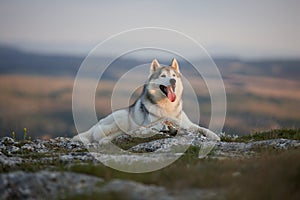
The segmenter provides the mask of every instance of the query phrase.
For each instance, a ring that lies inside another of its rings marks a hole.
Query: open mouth
[[[160,85],[160,87],[159,85],[160,89],[171,102],[174,102],[176,100],[175,87],[176,86],[170,86],[172,85],[168,86]]]

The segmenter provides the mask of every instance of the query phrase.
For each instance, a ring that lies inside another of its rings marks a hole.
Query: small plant
[[[27,134],[27,128],[24,128],[23,131],[23,140],[26,140]]]
[[[276,129],[268,131],[258,132],[253,133],[249,135],[246,135],[241,139],[250,140],[258,141],[261,140],[276,139],[281,138],[295,140],[300,140],[300,129],[288,129],[282,128],[284,129]]]
[[[220,135],[221,141],[226,142],[232,142],[236,141],[239,137],[238,135],[233,135],[227,134],[224,132],[223,131]]]
[[[284,129],[276,129],[268,131],[260,132],[255,132],[250,134],[239,136],[234,135],[230,135],[223,133],[220,135],[221,139],[221,141],[228,142],[244,142],[257,141],[266,140],[284,138],[282,139],[300,140],[300,129],[286,129],[282,128]]]
[[[31,137],[27,134],[27,129],[25,126],[23,129],[23,140],[26,141],[26,140],[31,141]]]
[[[13,131],[12,130],[11,135],[12,139],[15,140],[16,139],[15,136],[15,132]]]

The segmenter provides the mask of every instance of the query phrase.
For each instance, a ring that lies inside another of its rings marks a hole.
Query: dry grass
[[[21,131],[26,126],[32,136],[36,136],[41,135],[40,130],[45,134],[54,136],[65,135],[70,136],[76,133],[73,123],[71,110],[73,79],[69,77],[49,77],[18,75],[1,75],[0,78],[0,119],[1,135],[8,135],[13,130],[17,132]],[[298,127],[300,120],[300,114],[296,108],[300,106],[300,81],[265,77],[256,77],[237,75],[233,75],[224,79],[228,101],[227,117],[225,126],[227,131],[233,131],[233,133],[248,133],[253,130],[264,130],[291,126]],[[101,81],[101,85],[97,88],[96,103],[96,108],[99,118],[111,112],[111,92],[114,86],[114,82],[108,81]],[[192,78],[188,80],[195,86],[195,90],[200,98],[201,124],[207,126],[210,118],[210,104],[207,87],[202,80]],[[118,100],[126,105],[129,99],[125,98]],[[124,85],[124,92],[129,93],[126,85]],[[88,84],[88,79],[84,82]],[[85,83],[81,86],[85,88]],[[124,106],[120,104],[119,107]]]
[[[300,100],[300,91],[296,89],[300,87],[300,81],[294,80],[290,80],[278,78],[264,77],[259,77],[240,75],[230,75],[226,80],[226,85],[228,89],[233,91],[240,90],[243,92],[247,91],[248,93],[252,93],[262,97],[275,98],[280,98]]]
[[[266,155],[254,161],[250,160],[246,161],[240,168],[241,172],[241,176],[231,183],[229,191],[227,194],[228,199],[300,199],[300,194],[299,190],[300,186],[299,182],[300,178],[300,164],[299,160],[300,154],[299,150],[295,150],[291,152],[286,152],[279,155]]]
[[[207,160],[192,159],[185,157],[181,158],[171,165],[161,170],[149,173],[139,174],[130,174],[117,171],[101,165],[82,165],[72,166],[70,170],[79,173],[85,173],[103,178],[107,181],[115,178],[132,180],[148,184],[153,184],[163,186],[171,190],[180,191],[186,189],[209,189],[218,191],[222,191],[218,199],[299,199],[300,195],[299,185],[300,175],[300,161],[299,159],[300,153],[299,149],[286,152],[263,152],[260,157],[243,160],[221,160],[205,159]],[[101,197],[101,193],[95,196],[93,197]]]

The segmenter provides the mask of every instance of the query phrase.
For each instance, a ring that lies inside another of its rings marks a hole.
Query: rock
[[[53,170],[58,170],[57,164],[67,166],[76,164],[95,163],[99,163],[99,158],[104,162],[110,163],[113,159],[118,167],[125,163],[130,167],[134,166],[135,162],[141,162],[147,167],[154,162],[161,163],[181,156],[183,151],[190,146],[201,150],[199,154],[199,158],[230,159],[243,159],[257,155],[264,149],[288,150],[300,147],[300,140],[277,139],[260,141],[254,141],[246,143],[238,142],[213,142],[208,140],[203,136],[187,130],[177,129],[176,135],[172,131],[173,136],[167,131],[175,127],[164,127],[164,134],[150,127],[143,129],[143,137],[146,138],[147,134],[154,135],[154,140],[145,140],[139,143],[134,143],[139,140],[129,135],[121,135],[116,138],[114,143],[120,145],[127,142],[135,144],[126,151],[115,154],[99,152],[89,152],[84,144],[80,142],[74,142],[67,138],[60,137],[48,140],[38,140],[17,142],[11,138],[7,137],[0,139],[0,163],[2,172],[17,170],[25,166],[37,165],[39,169],[46,169],[43,171],[29,172],[18,171],[0,174],[0,199],[59,199],[64,198],[68,195],[84,194],[93,192],[108,193],[114,192],[126,195],[131,199],[218,199],[220,191],[215,190],[195,189],[187,189],[179,191],[170,190],[159,186],[142,184],[137,182],[124,180],[112,180],[106,183],[100,178],[93,177],[86,175],[67,172],[46,171],[50,169]],[[239,177],[242,172],[236,171],[231,174],[233,178]],[[94,143],[88,146],[97,150],[98,145]],[[96,184],[100,182],[101,186]]]
[[[268,140],[258,141],[250,143],[253,147],[262,147],[266,146],[267,147],[271,147],[275,149],[283,149],[281,150],[295,148],[300,147],[300,141],[298,140],[279,139],[271,139],[273,140]]]
[[[90,153],[82,142],[74,142],[67,138],[60,137],[48,140],[39,140],[16,142],[12,138],[6,137],[0,139],[0,151],[1,149],[0,160],[1,164],[6,167],[14,166],[19,163],[24,162],[24,163],[33,162],[38,163],[53,162],[57,159],[60,163],[73,164],[71,163],[85,162],[100,163],[99,159],[109,162],[112,158],[116,163],[125,162],[132,160],[145,162],[150,161],[161,162],[161,155],[167,155],[171,159],[176,158],[183,153],[190,146],[200,148],[199,158],[205,157],[216,158],[220,159],[233,158],[247,158],[255,155],[260,150],[269,148],[283,150],[300,147],[300,141],[296,140],[278,139],[251,142],[247,143],[229,142],[213,142],[208,140],[204,136],[183,130],[179,130],[176,136],[172,137],[163,133],[156,132],[159,136],[152,140],[137,143],[124,152],[126,155],[121,152],[117,154],[113,154],[109,152],[96,152],[99,148],[96,143],[90,144],[91,150],[95,147],[96,151]],[[119,145],[123,143],[134,143],[135,137],[124,134],[117,137],[114,143]],[[137,153],[154,153],[146,158],[144,154]],[[152,133],[154,131],[148,130]],[[208,154],[211,150],[213,152]],[[33,155],[34,159],[31,158]]]
[[[201,146],[205,142],[211,141],[208,138],[194,130],[189,130],[180,128],[178,122],[170,120],[162,120],[151,124],[146,127],[142,127],[136,130],[132,131],[128,134],[124,134],[119,136],[114,140],[114,144],[121,144],[130,142],[134,141],[133,137],[137,137],[142,138],[157,136],[156,138],[149,141],[139,143],[129,149],[129,151],[134,152],[174,152],[178,153],[178,151],[182,153],[191,145],[196,146]]]
[[[96,191],[100,198],[102,194],[107,194],[116,193],[121,194],[129,199],[138,200],[150,200],[154,199],[161,200],[178,200],[182,199],[191,200],[212,199],[210,198],[218,199],[219,191],[200,189],[187,189],[179,191],[172,191],[160,186],[143,184],[133,181],[114,179],[106,183],[100,178],[94,177],[87,175],[69,172],[62,172],[40,171],[34,173],[28,172],[17,171],[5,174],[0,174],[0,199],[28,199],[32,200],[39,199],[63,199],[77,195],[84,194],[90,194]]]
[[[174,197],[170,196],[165,188],[157,186],[151,185],[146,185],[132,181],[120,180],[112,180],[101,188],[101,191],[105,193],[114,192],[125,194],[127,195],[129,199],[138,200],[143,200],[158,199],[156,200],[162,199],[167,200],[171,200],[175,199]]]
[[[28,173],[20,171],[17,171],[6,174],[0,174],[0,199],[59,199],[64,198],[68,195],[74,195],[92,192],[97,189],[96,185],[104,181],[100,178],[98,178],[86,175],[68,172],[58,172],[42,171],[34,173]]]
[[[159,200],[179,200],[183,199],[190,200],[215,199],[220,199],[220,191],[213,190],[199,189],[194,188],[190,189],[186,189],[177,191],[172,191],[160,186],[150,185],[141,184],[134,181],[120,180],[116,179],[109,182],[102,187],[100,191],[104,193],[117,192],[115,193],[125,194],[129,199],[138,200],[150,200],[154,199]]]
[[[9,157],[5,155],[1,152],[0,153],[0,163],[2,167],[6,166],[11,167],[17,165],[15,164],[19,164],[22,163],[23,159],[18,157]]]
[[[78,152],[74,153],[70,153],[64,154],[59,156],[59,161],[63,163],[73,163],[78,161],[83,162],[88,162],[99,163],[99,162],[91,153],[87,152]]]
[[[299,140],[279,139],[273,139],[269,140],[257,141],[247,143],[235,142],[220,142],[216,143],[213,154],[210,158],[217,158],[221,159],[228,158],[247,158],[255,155],[259,151],[263,149],[273,149],[284,150],[298,148],[300,147],[300,142]]]
[[[14,139],[9,137],[4,137],[1,139],[1,143],[5,145],[11,145],[15,143]]]
[[[35,150],[34,146],[31,144],[25,144],[20,148],[23,150],[29,151],[32,152]]]
[[[211,141],[206,138],[206,137],[199,134],[196,134],[192,132],[187,132],[179,131],[179,132],[175,137],[159,139],[159,140],[152,141],[145,143],[139,144],[135,146],[130,149],[132,152],[174,152],[174,149],[186,149],[190,146],[195,146],[200,147],[206,142],[210,143]],[[213,145],[216,142],[212,142]],[[182,147],[183,148],[178,148],[178,147]]]

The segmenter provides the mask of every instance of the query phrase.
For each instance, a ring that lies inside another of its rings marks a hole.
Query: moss
[[[274,149],[268,149],[262,148],[259,156],[247,159],[238,160],[238,159],[219,160],[213,159],[198,159],[199,148],[191,146],[182,157],[167,167],[160,170],[148,173],[138,174],[131,174],[118,171],[105,166],[102,164],[96,164],[89,162],[74,161],[71,165],[67,165],[59,160],[59,152],[64,153],[73,151],[71,150],[61,149],[58,147],[51,153],[33,153],[28,151],[24,151],[16,156],[28,159],[27,161],[11,167],[0,165],[0,173],[9,172],[17,170],[32,172],[43,170],[70,171],[78,173],[83,173],[102,178],[107,182],[113,179],[118,179],[131,180],[146,184],[153,184],[165,187],[171,190],[177,190],[194,188],[205,189],[221,189],[224,191],[225,199],[296,199],[299,197],[300,175],[300,149],[285,151],[274,151]],[[274,130],[268,132],[256,133],[251,136],[242,137],[234,140],[246,141],[279,138],[285,137],[291,139],[299,138],[299,130]],[[83,195],[70,196],[66,199],[80,199],[84,198],[89,199],[123,199],[127,197],[126,194],[118,193],[104,193],[96,192]],[[135,145],[138,140],[130,140],[127,145]],[[46,157],[53,157],[53,159],[40,159]],[[213,150],[210,154],[214,154]]]
[[[66,200],[74,200],[91,199],[98,199],[113,200],[117,200],[121,199],[124,200],[128,200],[130,199],[127,194],[118,192],[110,192],[106,193],[100,192],[94,192],[90,194],[73,195],[71,194],[67,195],[67,196]]]
[[[300,153],[300,149],[296,149],[298,150],[293,150],[284,152],[276,155],[268,153],[261,157],[251,160],[246,161],[240,176],[233,181],[231,183],[226,193],[226,199],[299,199],[300,195],[300,189],[299,191],[300,183],[300,159],[299,161]]]
[[[32,158],[32,161],[34,162],[29,161],[23,162],[12,166],[2,165],[0,167],[0,173],[6,173],[14,171],[19,171],[19,170],[27,172],[34,172],[47,169],[48,170],[55,170],[62,169],[64,165],[57,159],[47,160],[42,161]]]
[[[274,130],[262,132],[257,132],[253,134],[242,136],[240,139],[248,141],[254,140],[255,141],[271,139],[277,139],[281,138],[288,139],[296,140],[300,140],[300,129],[276,129]]]
[[[275,130],[260,132],[256,132],[248,135],[244,135],[236,138],[231,137],[227,135],[225,135],[221,137],[221,141],[228,142],[245,142],[258,141],[272,139],[279,139],[279,138],[295,140],[300,140],[300,129],[273,129]]]
[[[128,137],[127,141],[123,140],[122,141],[121,143],[114,139],[112,142],[114,144],[118,146],[118,147],[123,149],[126,150],[130,149],[130,148],[139,144],[148,142],[161,139],[167,138],[171,137],[163,134],[156,134],[150,137],[141,138],[137,137]]]
[[[228,177],[240,166],[233,162],[225,161],[225,166],[223,161],[219,161],[207,159],[198,159],[199,147],[190,147],[183,156],[176,161],[172,164],[167,167],[160,170],[148,173],[136,174],[125,173],[112,169],[101,164],[95,165],[91,164],[85,165],[74,165],[69,168],[70,171],[78,173],[83,173],[103,178],[104,180],[109,181],[113,179],[118,179],[131,180],[139,182],[146,184],[151,184],[160,185],[166,187],[170,189],[179,189],[193,187],[199,187],[212,188],[220,185],[225,186],[230,179],[226,180],[226,184],[219,183],[219,177],[220,173],[225,173]]]
[[[188,162],[183,158],[178,160],[171,165],[158,171],[141,174],[130,174],[117,171],[101,165],[80,165],[71,167],[70,170],[80,173],[84,173],[103,178],[107,181],[117,178],[122,179],[131,180],[146,184],[153,184],[165,187],[171,190],[175,190],[179,191],[183,189],[197,188],[202,189],[209,189],[223,191],[226,199],[297,199],[300,194],[299,190],[300,180],[300,149],[298,149],[275,154],[267,152],[258,157],[244,160],[227,160],[199,159]],[[101,193],[97,193],[85,196],[95,199],[103,197]],[[192,149],[189,151],[196,152],[196,150]]]

